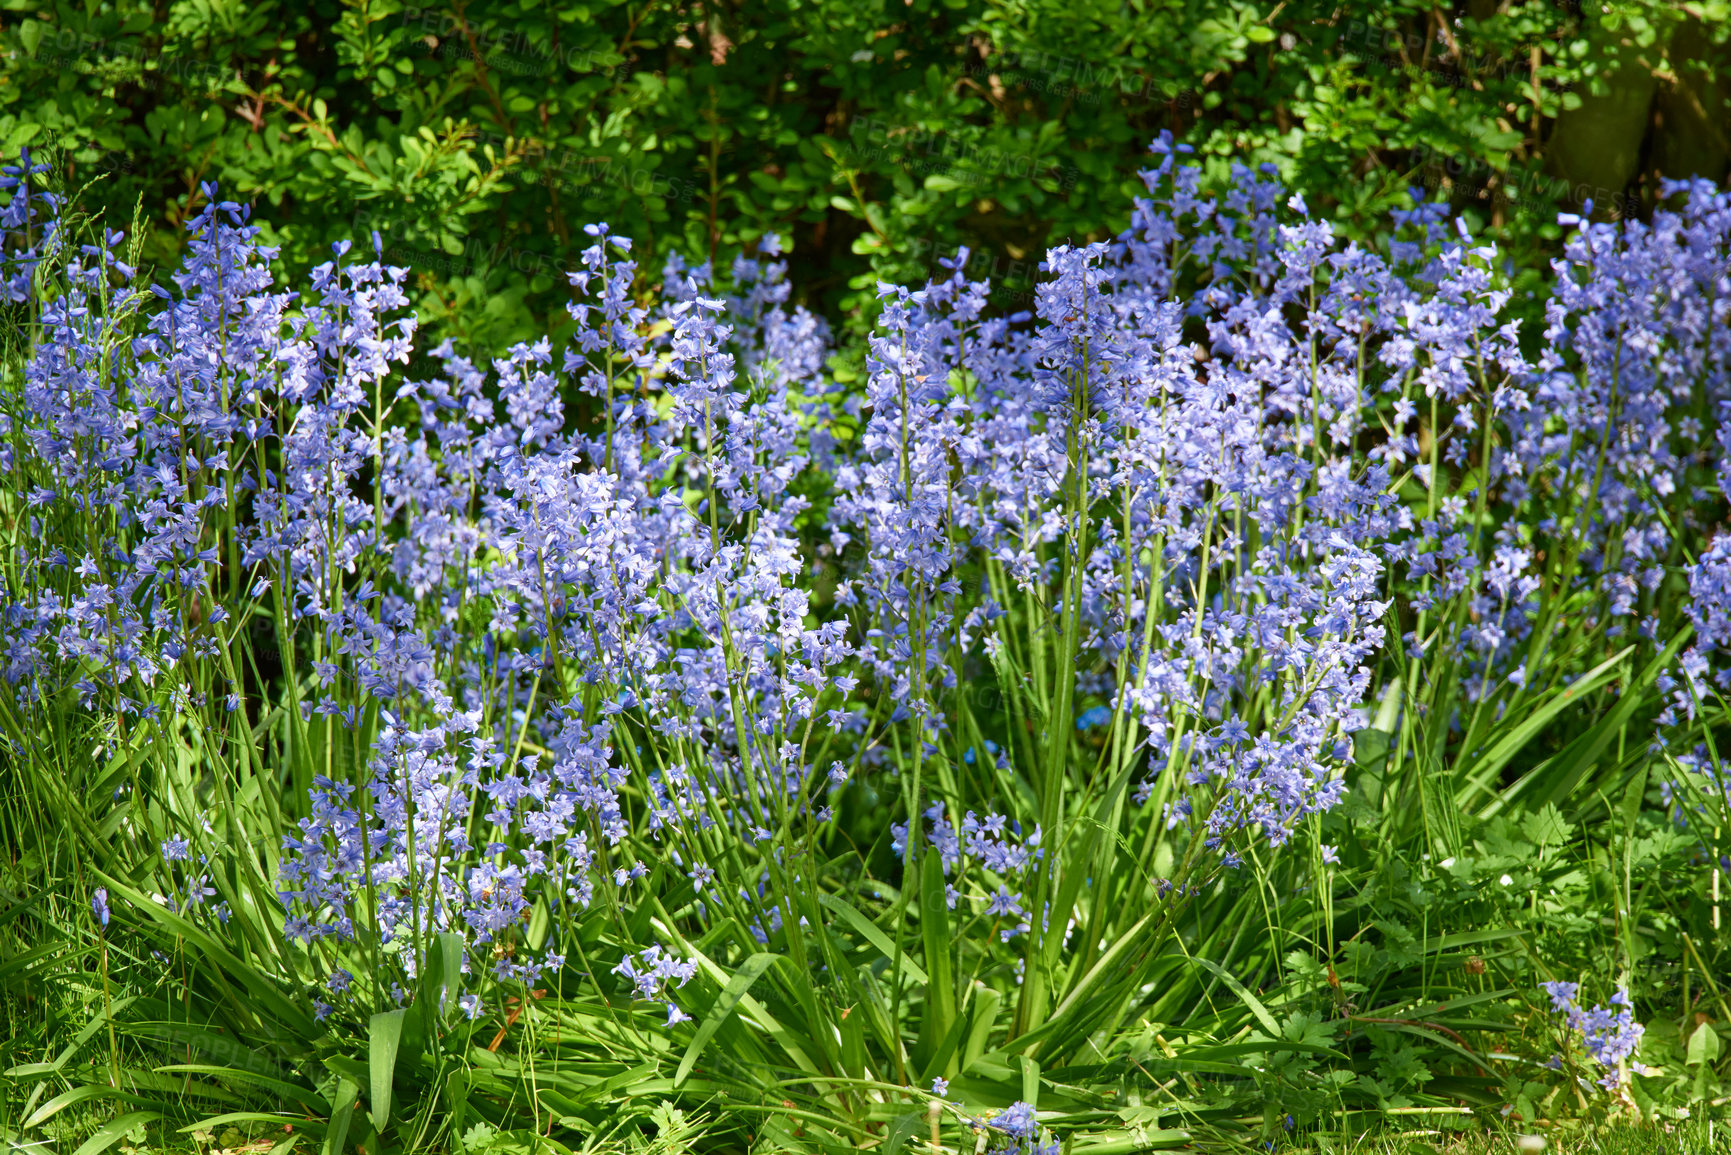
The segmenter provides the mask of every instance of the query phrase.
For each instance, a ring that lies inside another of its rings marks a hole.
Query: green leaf
[[[1041,1067],[1035,1058],[1029,1055],[1019,1056],[1022,1069],[1022,1088],[1021,1099],[1033,1107],[1038,1106]]]
[[[1648,776],[1648,767],[1644,762],[1636,772],[1635,777],[1625,790],[1622,805],[1624,825],[1631,837],[1634,833],[1637,819],[1644,801]]]
[[[1546,800],[1559,803],[1569,797],[1626,725],[1634,712],[1645,704],[1646,698],[1642,692],[1661,670],[1669,667],[1678,651],[1691,635],[1693,631],[1687,627],[1622,690],[1615,706],[1593,727],[1552,758],[1511,786],[1504,796],[1511,797],[1544,770],[1549,778],[1561,773],[1551,784]]]
[[[1194,962],[1219,977],[1247,1006],[1272,1039],[1278,1039],[1282,1037],[1281,1029],[1264,1004],[1237,979],[1211,960],[1195,957]]]
[[[929,1083],[934,1076],[942,1075],[955,1053],[972,1021],[973,1015],[966,1013],[956,1015],[945,1034],[939,1041],[923,1069],[921,1083]],[[842,1025],[845,1032],[847,1023]]]
[[[882,1150],[885,1155],[899,1155],[919,1127],[921,1116],[920,1112],[909,1112],[897,1116],[887,1131]]]
[[[461,971],[464,952],[463,935],[453,932],[438,934],[429,955],[426,982],[420,993],[433,995],[440,1013],[448,1011],[452,1001],[451,996],[460,989],[462,981]]]
[[[75,1150],[74,1155],[98,1155],[116,1143],[135,1127],[164,1117],[157,1111],[137,1111],[122,1115],[103,1125]]]
[[[893,961],[897,954],[896,947],[885,933],[860,912],[839,897],[829,894],[823,894],[818,897],[821,904],[838,914],[883,954],[885,958]],[[903,968],[915,983],[922,986],[929,982],[927,972],[904,953],[901,957]]]
[[[1111,974],[1121,959],[1140,942],[1139,934],[1155,916],[1149,913],[1122,932],[1096,962],[1066,994],[1050,1015],[1050,1021],[1060,1020],[1073,1008],[1086,1005],[1094,987]]]
[[[533,908],[530,922],[525,932],[526,941],[532,949],[539,951],[545,942],[551,926],[551,917],[544,897],[537,900]]]
[[[1510,728],[1503,738],[1481,757],[1470,764],[1474,786],[1480,786],[1494,780],[1504,766],[1545,729],[1560,712],[1579,703],[1581,699],[1613,677],[1617,667],[1635,648],[1629,645],[1555,695],[1542,707],[1529,714],[1523,722]],[[1492,811],[1487,809],[1485,816],[1489,816]]]
[[[303,1104],[321,1112],[328,1111],[328,1105],[315,1090],[242,1068],[195,1063],[165,1064],[150,1069],[157,1074],[193,1074],[213,1076],[231,1085],[237,1084],[269,1091],[281,1100]]]
[[[59,1071],[92,1038],[127,1007],[138,1000],[140,996],[132,995],[115,1001],[105,1017],[92,1017],[53,1062],[33,1064],[8,1069],[0,1073],[9,1078],[20,1078]],[[26,1127],[34,1126],[34,1123],[25,1123]]]
[[[928,853],[923,856],[920,901],[921,931],[924,949],[924,959],[932,980],[927,984],[927,1001],[921,1025],[921,1038],[929,1044],[946,1036],[955,1018],[955,995],[951,959],[950,913],[946,897],[946,879],[939,854]]]
[[[341,1155],[353,1115],[358,1093],[358,1085],[350,1079],[340,1078],[335,1101],[325,1139],[324,1155]]]
[[[280,1130],[283,1124],[295,1124],[303,1121],[303,1117],[292,1113],[279,1113],[252,1111],[237,1111],[203,1119],[196,1123],[187,1125],[178,1129],[181,1134],[189,1133],[199,1130],[212,1131],[225,1126],[246,1123],[260,1123]]]
[[[406,1012],[400,1008],[375,1014],[370,1021],[369,1034],[369,1059],[370,1071],[369,1094],[372,1121],[375,1128],[382,1132],[389,1120],[394,1070]]]
[[[63,948],[62,943],[55,941],[50,941],[19,954],[0,965],[0,979],[6,978],[15,972],[24,970],[42,960],[53,956]]]
[[[181,915],[166,909],[117,877],[104,873],[99,875],[111,892],[111,904],[116,896],[124,900],[130,912],[157,923],[197,950],[223,981],[234,980],[258,1005],[258,1009],[272,1015],[282,1027],[302,1038],[313,1038],[318,1032],[312,1018],[285,994],[276,980],[240,958],[208,932]],[[230,992],[238,1005],[241,1001],[238,995]]]
[[[1375,730],[1387,736],[1394,736],[1402,702],[1401,696],[1402,680],[1398,675],[1391,679],[1383,695],[1376,718],[1372,725]]]
[[[1559,844],[1568,837],[1571,827],[1563,818],[1555,805],[1547,803],[1543,808],[1525,816],[1521,822],[1521,830],[1532,842],[1542,845],[1552,845]]]
[[[818,1068],[804,1047],[811,1044],[809,1039],[803,1040],[785,1027],[761,1004],[748,993],[741,993],[740,1002],[767,1034],[780,1045],[794,1064],[809,1074],[818,1074]],[[656,919],[653,924],[658,931],[677,944],[681,952],[696,960],[702,968],[718,985],[724,985],[729,976],[721,967],[708,957],[699,946],[686,939],[671,926]],[[475,1057],[490,1054],[476,1047]]]
[[[721,993],[702,1021],[684,1055],[674,1079],[674,1086],[682,1085],[693,1068],[703,1048],[734,1011],[751,986],[780,956],[767,953],[757,953],[748,958],[728,981]]]
[[[129,1091],[101,1084],[81,1084],[55,1096],[32,1113],[24,1123],[26,1129],[35,1129],[67,1107],[92,1099],[105,1098],[116,1098],[140,1103],[149,1101]]]
[[[1003,994],[994,988],[976,984],[974,988],[971,1019],[960,1068],[965,1071],[978,1059],[986,1053],[986,1046],[1003,1000]]]
[[[1721,1042],[1712,1024],[1703,1022],[1699,1025],[1689,1037],[1687,1044],[1685,1061],[1687,1065],[1707,1065],[1713,1063],[1721,1053]]]

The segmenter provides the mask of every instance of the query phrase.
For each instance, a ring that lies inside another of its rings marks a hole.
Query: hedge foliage
[[[1499,235],[1518,263],[1554,244],[1557,207],[1592,196],[1602,214],[1650,208],[1657,173],[1723,178],[1727,165],[1729,3],[1656,0],[1594,4],[1303,0],[710,0],[689,3],[553,0],[415,7],[392,0],[167,0],[83,3],[7,0],[0,35],[0,147],[48,150],[67,186],[116,225],[145,224],[149,263],[175,262],[203,180],[260,205],[291,266],[316,264],[334,235],[382,233],[391,259],[414,268],[413,295],[427,323],[480,349],[540,331],[567,297],[563,280],[595,219],[638,239],[648,274],[670,251],[727,257],[772,231],[788,240],[805,302],[837,318],[870,319],[876,280],[921,281],[959,244],[971,246],[970,275],[991,275],[1001,308],[1027,304],[1045,244],[1115,235],[1149,142],[1162,128],[1193,144],[1223,178],[1229,158],[1271,163],[1309,202],[1360,233],[1378,228],[1415,183],[1442,190]]]

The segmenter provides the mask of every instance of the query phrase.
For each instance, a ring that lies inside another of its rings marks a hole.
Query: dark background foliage
[[[255,206],[293,266],[318,262],[333,237],[379,231],[395,260],[413,266],[423,314],[441,332],[482,347],[529,335],[566,299],[562,277],[595,219],[639,240],[648,273],[671,251],[725,256],[773,231],[792,241],[796,291],[833,318],[867,319],[876,279],[923,280],[960,243],[973,247],[970,272],[992,278],[1004,308],[1027,304],[1045,244],[1106,237],[1126,223],[1128,187],[1152,137],[1169,129],[1223,169],[1232,160],[1276,163],[1289,183],[1352,230],[1374,230],[1414,183],[1442,190],[1497,230],[1519,265],[1544,251],[1557,209],[1592,196],[1601,214],[1637,213],[1656,196],[1655,174],[1726,176],[1729,4],[1626,0],[1611,4],[1270,0],[562,0],[414,6],[391,0],[198,0],[78,3],[5,0],[0,36],[0,145],[49,150],[67,186],[115,225],[148,221],[148,260],[171,262],[204,180]]]

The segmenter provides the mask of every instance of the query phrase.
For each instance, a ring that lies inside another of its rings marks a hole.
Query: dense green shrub
[[[1227,158],[1278,164],[1286,183],[1360,233],[1379,227],[1413,182],[1451,189],[1457,207],[1476,211],[1524,266],[1554,242],[1556,206],[1591,195],[1603,211],[1624,212],[1651,200],[1654,172],[1722,178],[1726,167],[1726,4],[1619,4],[1465,3],[1177,0],[762,0],[665,4],[572,0],[416,7],[391,0],[197,0],[79,4],[8,0],[0,40],[0,146],[52,147],[60,177],[117,226],[145,223],[147,263],[173,264],[204,180],[263,205],[291,267],[315,264],[332,236],[381,231],[393,260],[413,267],[415,300],[428,324],[484,347],[538,332],[563,300],[562,277],[584,242],[577,225],[602,218],[648,247],[647,272],[668,252],[728,253],[772,231],[793,242],[793,277],[808,303],[834,316],[869,317],[875,280],[922,281],[958,243],[973,247],[970,274],[993,277],[998,307],[1026,305],[1045,244],[1115,235],[1148,141],[1163,128],[1191,141],[1223,177]]]

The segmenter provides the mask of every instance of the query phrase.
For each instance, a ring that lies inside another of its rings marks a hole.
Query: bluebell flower
[[[1084,711],[1077,717],[1075,725],[1078,730],[1086,730],[1106,725],[1111,721],[1112,715],[1111,709],[1101,706],[1094,706]]]
[[[1034,1109],[1027,1102],[1017,1101],[999,1114],[985,1121],[987,1127],[1019,1139],[1032,1138],[1037,1130]]]
[[[1542,984],[1552,1000],[1553,1010],[1565,1013],[1568,1027],[1579,1034],[1583,1046],[1596,1063],[1606,1071],[1599,1081],[1604,1088],[1615,1090],[1625,1079],[1624,1064],[1634,1055],[1644,1034],[1644,1026],[1634,1021],[1631,1000],[1626,989],[1619,987],[1610,1000],[1610,1006],[1584,1009],[1575,1002],[1579,985],[1562,981]]]

